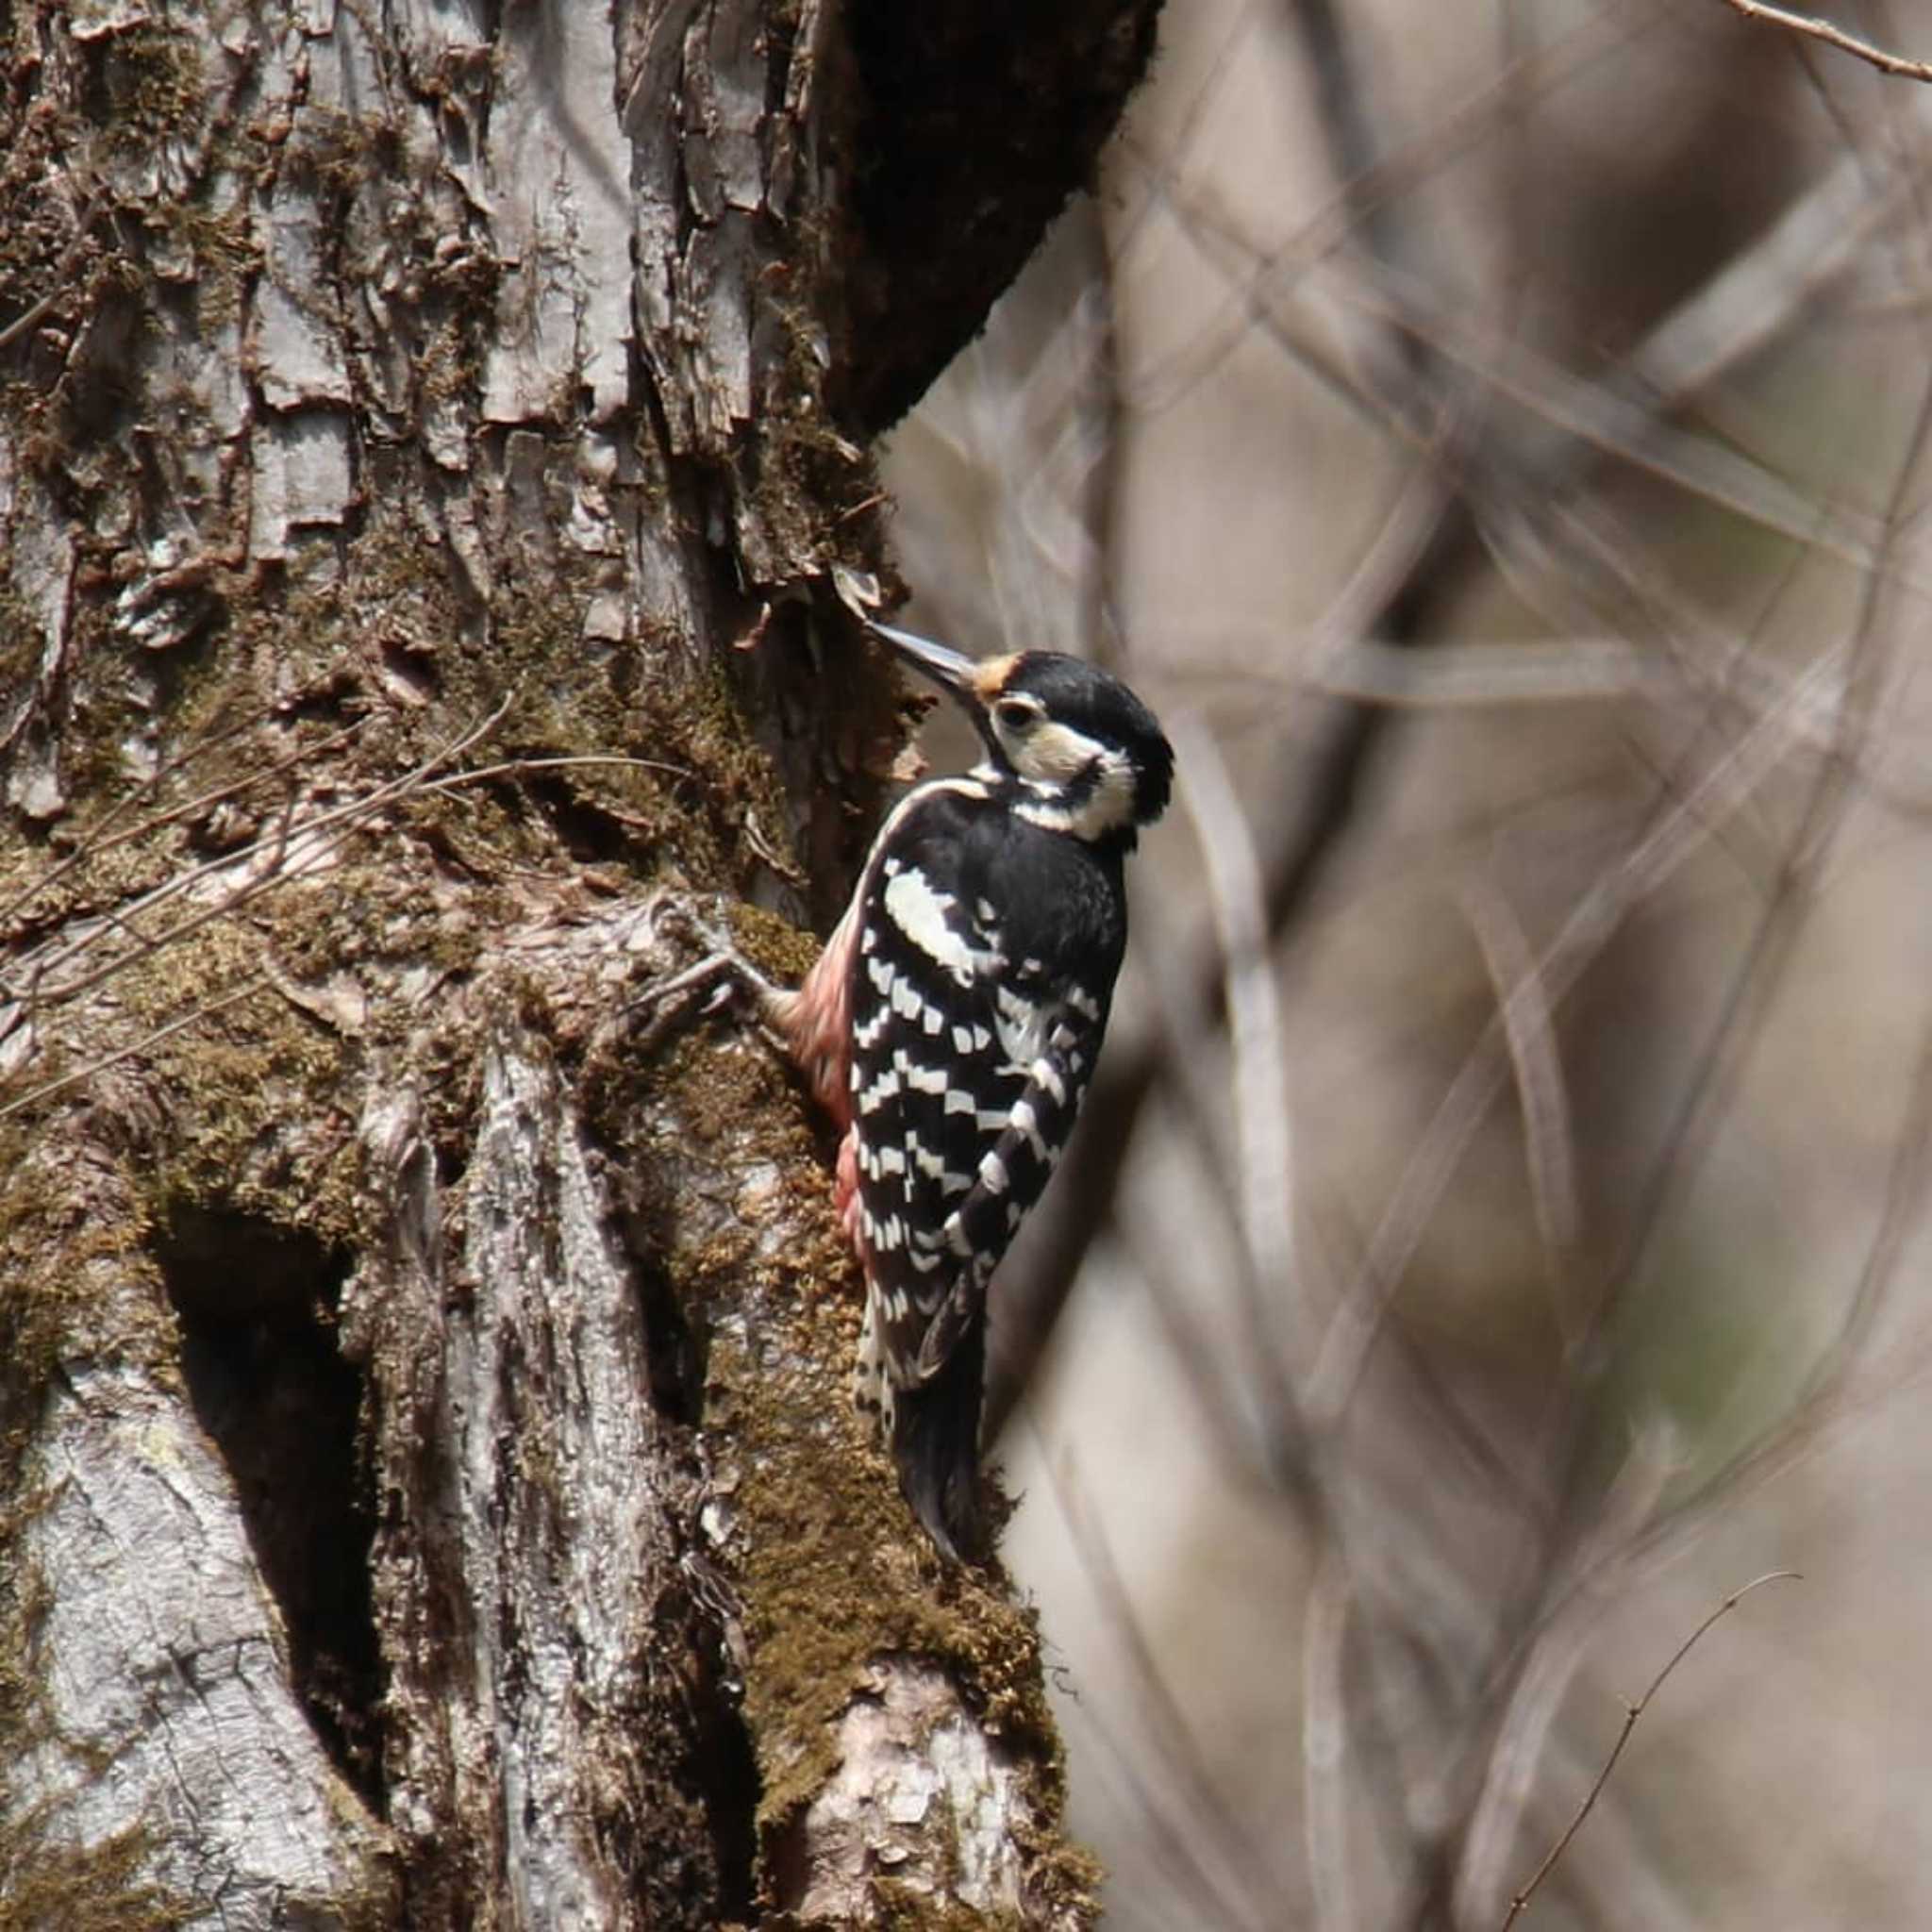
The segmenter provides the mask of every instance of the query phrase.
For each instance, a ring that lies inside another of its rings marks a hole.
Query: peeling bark
[[[872,11],[748,0],[563,8],[94,3],[10,14],[0,193],[0,1926],[85,1906],[96,1924],[518,1926],[905,1923],[908,1914],[1072,1926],[1091,1919],[1091,1874],[1058,1835],[1059,1776],[1032,1626],[992,1578],[942,1573],[845,1397],[858,1309],[812,1120],[758,1044],[721,1029],[650,1038],[635,994],[676,961],[653,908],[709,894],[779,971],[809,957],[786,920],[825,919],[849,882],[902,733],[895,696],[828,591],[833,567],[888,575],[865,434],[977,321],[995,271],[1091,161],[1099,90],[1053,184],[1015,118],[1020,188],[974,157],[996,249],[960,248],[900,325],[853,175],[891,161]],[[1014,31],[1043,116],[1055,65],[1091,59],[1092,25]],[[1144,15],[1113,7],[1112,44],[1145,57]]]

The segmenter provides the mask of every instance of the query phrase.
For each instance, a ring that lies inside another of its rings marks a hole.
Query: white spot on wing
[[[1001,985],[996,993],[996,1024],[1000,1044],[1009,1063],[1016,1068],[1026,1068],[1041,1056],[1046,1042],[1047,1017],[1041,1006]]]
[[[890,874],[883,900],[885,909],[908,939],[966,987],[984,961],[947,923],[946,912],[956,902],[951,895],[936,890],[922,871],[915,868]]]
[[[900,1092],[899,1072],[895,1066],[883,1071],[871,1086],[861,1091],[857,1097],[857,1108],[861,1114],[875,1110],[880,1106]]]

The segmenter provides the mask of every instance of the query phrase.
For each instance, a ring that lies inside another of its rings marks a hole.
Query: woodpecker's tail
[[[955,1561],[976,1560],[982,1553],[983,1521],[979,1504],[979,1436],[982,1409],[985,1347],[984,1316],[972,1320],[938,1373],[922,1386],[893,1390],[891,1404],[892,1452],[906,1496],[942,1553]]]

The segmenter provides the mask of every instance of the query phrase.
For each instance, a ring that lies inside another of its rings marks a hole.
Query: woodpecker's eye
[[[1003,699],[994,706],[994,713],[997,721],[1003,727],[1016,732],[1025,730],[1038,721],[1042,709],[1035,699],[1015,696]]]

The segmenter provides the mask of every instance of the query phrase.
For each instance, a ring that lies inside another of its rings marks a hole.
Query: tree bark
[[[87,1909],[89,1924],[509,1926],[1090,1921],[1091,1869],[1059,1836],[1060,1774],[1032,1623],[991,1575],[943,1570],[848,1406],[857,1279],[832,1221],[820,1129],[761,1046],[724,1026],[666,1037],[636,997],[681,957],[664,905],[712,907],[774,969],[796,972],[849,884],[904,735],[892,684],[832,594],[835,572],[885,579],[881,499],[864,442],[965,340],[1091,157],[1147,57],[1152,4],[1076,6],[1050,25],[995,8],[974,34],[807,0],[544,7],[41,3],[9,12],[0,206],[0,1927]]]

